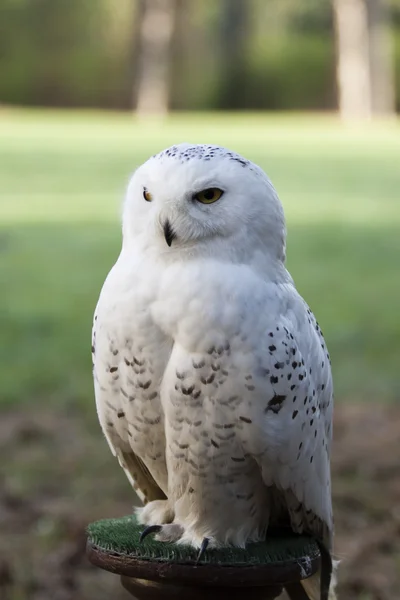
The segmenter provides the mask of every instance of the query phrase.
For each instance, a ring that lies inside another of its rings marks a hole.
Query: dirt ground
[[[121,600],[130,598],[120,585],[117,577],[89,566],[85,556],[85,527],[87,522],[103,517],[118,516],[129,513],[133,499],[123,474],[111,456],[97,428],[87,426],[79,415],[35,414],[28,410],[24,412],[3,414],[0,423],[0,597],[5,600]],[[344,600],[394,600],[399,597],[400,579],[400,408],[365,405],[341,406],[336,409],[335,435],[333,456],[334,502],[336,521],[336,555],[342,561],[339,573],[339,599]]]

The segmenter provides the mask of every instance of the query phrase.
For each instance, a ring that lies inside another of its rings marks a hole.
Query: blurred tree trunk
[[[249,23],[249,9],[252,5],[246,0],[222,0],[222,6],[220,18],[220,31],[219,35],[220,43],[220,94],[218,104],[220,108],[227,109],[236,109],[243,108],[246,104],[246,83],[247,63],[246,59],[247,51],[247,38]]]
[[[138,113],[166,114],[169,105],[170,69],[172,40],[176,16],[177,0],[139,0],[138,20],[139,40],[135,102],[135,107]]]
[[[369,64],[368,23],[367,8],[364,0],[333,0],[336,36],[337,54],[337,77],[339,96],[339,106],[341,114],[345,119],[360,118],[367,118],[371,116],[372,112],[371,82]]]
[[[389,40],[388,12],[386,8],[386,0],[333,0],[333,6],[335,23],[337,54],[337,77],[339,96],[339,106],[342,117],[346,119],[365,118],[370,118],[376,113],[391,113],[394,109],[394,89],[392,55]]]
[[[390,27],[390,21],[389,8],[387,0],[367,0],[369,23],[369,45],[371,77],[372,83],[371,89],[372,95],[372,109],[374,113],[385,114],[395,114],[395,106],[394,57]]]

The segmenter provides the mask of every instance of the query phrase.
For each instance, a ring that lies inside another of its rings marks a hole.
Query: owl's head
[[[129,184],[124,206],[123,219],[124,244],[138,243],[144,248],[153,248],[163,253],[195,253],[200,252],[211,255],[218,253],[227,254],[231,260],[245,261],[248,255],[258,251],[282,262],[285,260],[285,223],[283,209],[276,192],[268,178],[260,167],[237,154],[224,148],[210,145],[194,145],[183,143],[171,147],[152,157],[135,171]]]

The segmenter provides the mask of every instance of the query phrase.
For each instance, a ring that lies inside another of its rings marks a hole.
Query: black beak
[[[163,227],[164,235],[166,242],[170,247],[171,245],[173,240],[175,239],[176,235],[173,230],[169,220],[166,220]]]

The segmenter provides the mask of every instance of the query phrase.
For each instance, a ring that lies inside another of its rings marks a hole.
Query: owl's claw
[[[183,527],[177,524],[168,524],[164,525],[152,525],[148,526],[141,532],[139,540],[140,544],[149,535],[153,533],[158,534],[155,538],[156,541],[167,542],[177,542],[183,534]],[[202,541],[195,564],[198,564],[206,551],[210,541],[206,536]]]
[[[209,542],[209,538],[205,537],[202,542],[198,555],[196,561],[196,565],[198,564],[206,550],[208,546]]]
[[[142,532],[139,539],[140,543],[150,534],[153,533],[157,533],[161,531],[163,526],[159,525],[151,525],[147,527],[142,531]]]

